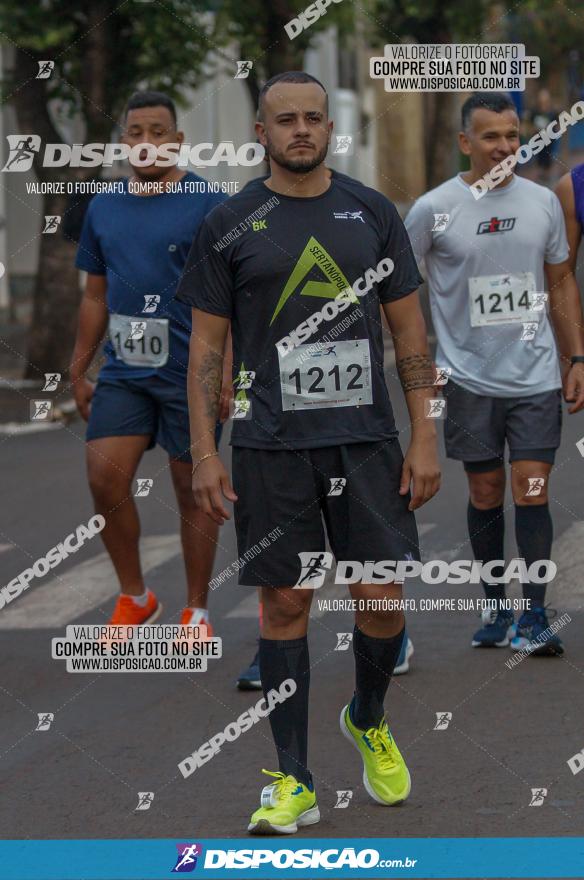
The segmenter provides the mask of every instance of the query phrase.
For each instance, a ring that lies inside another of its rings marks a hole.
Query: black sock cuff
[[[261,636],[259,637],[260,648],[262,644],[267,648],[274,650],[284,650],[290,648],[298,648],[307,645],[308,640],[306,636],[290,640],[277,640],[267,639]]]
[[[482,517],[492,517],[504,514],[504,505],[499,505],[495,507],[491,508],[484,509],[475,507],[469,497],[468,506],[468,511],[474,515]]]
[[[515,504],[516,516],[521,516],[528,519],[540,517],[544,512],[547,516],[549,512],[549,501],[542,504],[531,504],[523,505]]]
[[[354,639],[367,640],[374,644],[380,644],[389,642],[399,638],[403,639],[406,627],[405,628],[405,622],[403,627],[396,635],[382,638],[375,637],[365,634],[355,623],[353,633]]]

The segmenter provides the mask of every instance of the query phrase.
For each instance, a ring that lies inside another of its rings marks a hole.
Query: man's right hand
[[[73,382],[73,388],[74,398],[79,412],[84,421],[88,421],[91,408],[91,401],[93,397],[96,385],[84,377],[81,377]]]
[[[224,505],[222,497],[232,502],[236,502],[238,497],[232,488],[228,474],[223,464],[218,456],[213,456],[201,462],[196,468],[192,481],[193,494],[198,508],[208,515],[217,524],[222,525],[230,516]]]

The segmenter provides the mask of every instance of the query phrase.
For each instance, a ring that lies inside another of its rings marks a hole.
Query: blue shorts
[[[191,462],[188,406],[186,384],[178,384],[159,375],[140,379],[99,378],[92,401],[86,436],[86,441],[115,436],[149,435],[151,439],[148,450],[158,444],[175,460]],[[218,447],[222,431],[222,425],[217,423],[215,438]]]

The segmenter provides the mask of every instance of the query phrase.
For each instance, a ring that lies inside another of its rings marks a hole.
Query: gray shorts
[[[478,395],[449,380],[443,390],[446,401],[445,440],[447,457],[464,461],[466,469],[471,471],[490,470],[500,466],[504,461],[505,440],[509,447],[509,461],[528,460],[540,461],[553,464],[556,450],[560,446],[562,418],[561,393],[559,389],[528,396],[505,398]]]

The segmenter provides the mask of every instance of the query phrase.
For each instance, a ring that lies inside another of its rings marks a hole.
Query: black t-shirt
[[[329,189],[319,196],[307,198],[280,195],[256,180],[207,215],[192,246],[177,293],[178,299],[200,310],[231,319],[233,335],[235,406],[231,445],[267,449],[304,449],[387,439],[397,434],[383,371],[383,344],[379,305],[407,296],[422,283],[405,228],[393,204],[385,196],[355,180],[333,176]],[[342,294],[350,287],[359,293]],[[370,270],[378,272],[378,283]]]

